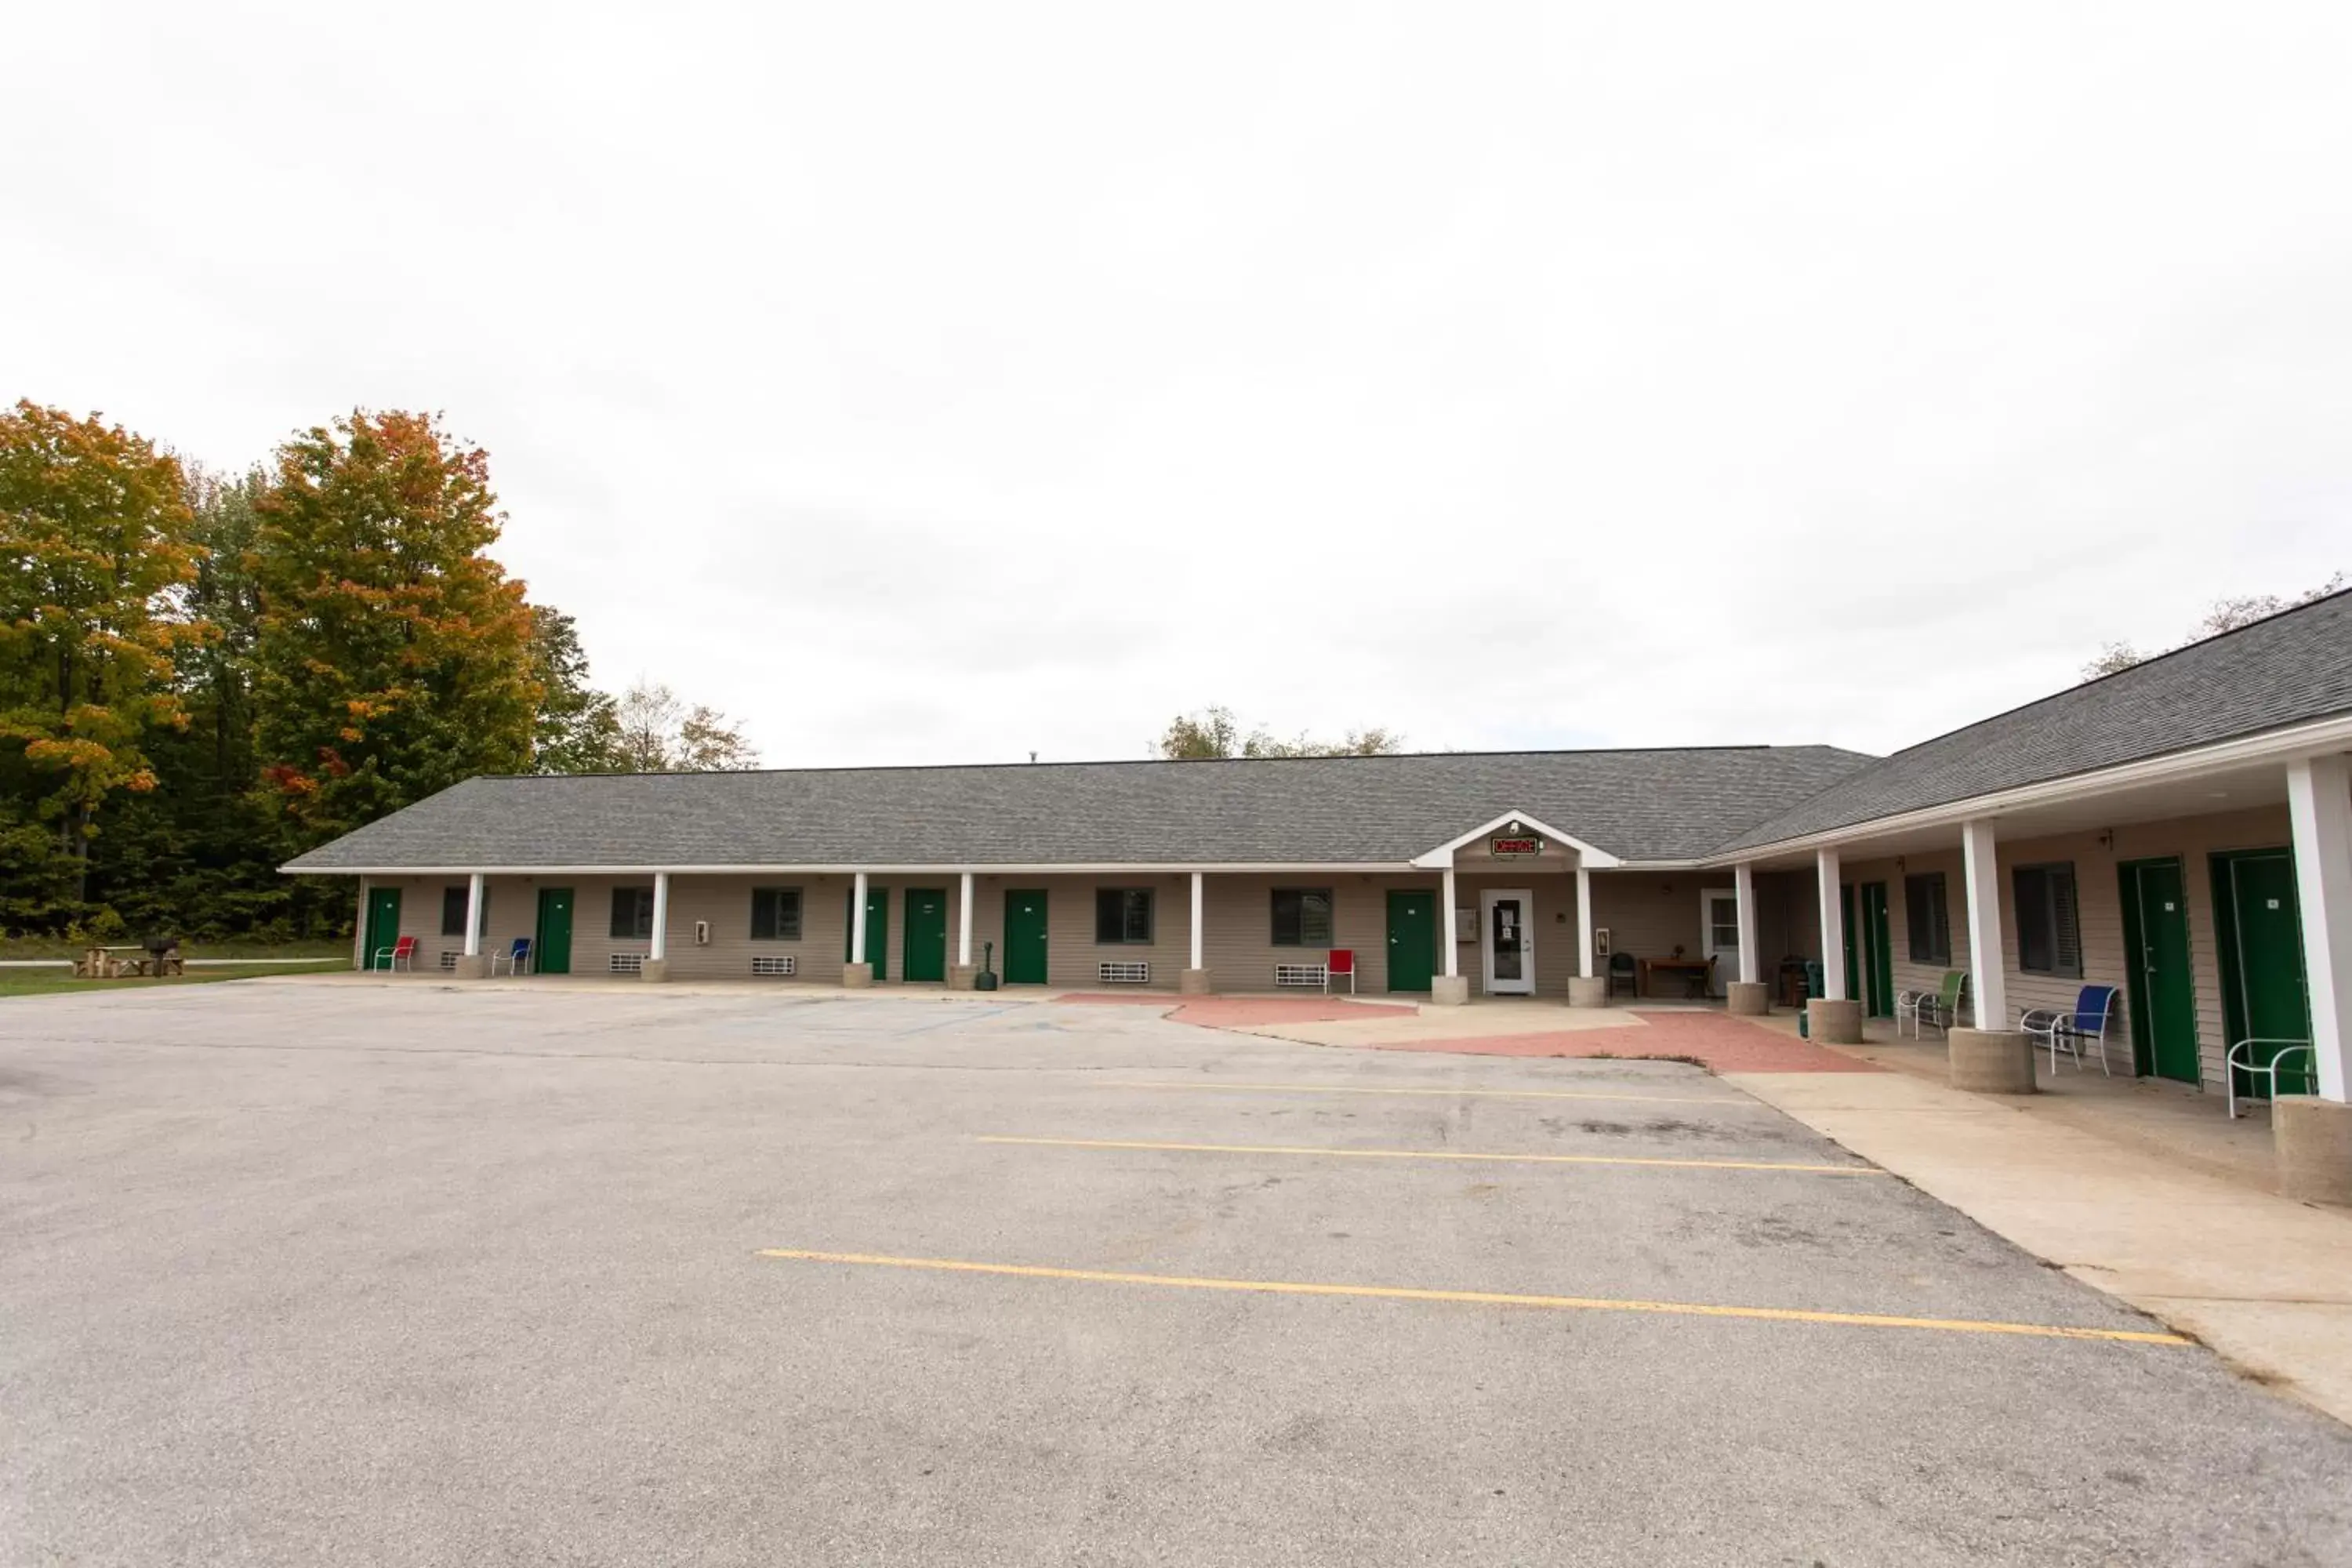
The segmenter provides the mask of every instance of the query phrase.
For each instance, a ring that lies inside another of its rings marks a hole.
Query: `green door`
[[[865,961],[870,966],[874,979],[880,981],[888,979],[887,948],[888,908],[888,889],[868,883]],[[845,891],[845,962],[854,961],[851,947],[854,938],[854,912],[855,884]]]
[[[907,981],[944,981],[946,974],[947,940],[947,895],[944,889],[908,889],[904,896],[904,949],[902,958],[902,978]]]
[[[532,961],[533,972],[542,974],[570,973],[573,916],[573,890],[569,888],[544,888],[540,890]]]
[[[1433,989],[1436,951],[1435,896],[1428,890],[1391,890],[1388,895],[1388,990],[1391,992],[1428,992]]]
[[[1005,898],[1003,977],[1006,984],[1046,984],[1048,969],[1047,926],[1047,895],[1044,889],[1008,889]]]
[[[1844,995],[1847,1000],[1862,1001],[1861,969],[1858,957],[1858,928],[1853,885],[1842,883],[1840,891],[1844,979]]]
[[[2136,1072],[2190,1083],[2199,1083],[2200,1076],[2184,874],[2178,858],[2124,863],[2119,869],[2126,947],[2126,1007]]]
[[[1861,886],[1864,934],[1867,956],[1865,1005],[1868,1016],[1892,1017],[1895,996],[1888,887],[1885,882],[1875,882]]]
[[[2310,1040],[2295,878],[2290,850],[2281,849],[2222,855],[2214,857],[2215,902],[2227,1032],[2232,1043],[2250,1038]],[[2312,1092],[2307,1073],[2282,1070],[2275,1088],[2283,1095]],[[2257,1094],[2266,1079],[2240,1078],[2238,1093]],[[2250,1053],[2265,1061],[2273,1051],[2265,1046]]]
[[[362,964],[367,968],[388,966],[391,961],[385,951],[395,946],[400,935],[401,891],[397,887],[371,888],[369,894],[362,947]]]

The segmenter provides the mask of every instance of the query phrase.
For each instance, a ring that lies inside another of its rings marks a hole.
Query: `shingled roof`
[[[647,868],[721,866],[1402,863],[1507,812],[1521,812],[1625,860],[1695,859],[1747,825],[1811,796],[1870,759],[1830,747],[1802,746],[811,770],[668,774],[479,777],[464,783],[297,858],[284,868],[298,873],[483,867]]]
[[[1820,794],[1739,832],[1719,848],[1722,854],[1790,840],[1891,816],[2352,712],[2352,591],[2294,608],[1921,743],[1842,777]]]

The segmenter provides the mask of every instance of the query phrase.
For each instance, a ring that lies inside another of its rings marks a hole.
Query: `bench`
[[[1103,961],[1098,963],[1098,983],[1105,984],[1149,984],[1150,980],[1150,965],[1147,961]]]
[[[1328,964],[1324,963],[1279,963],[1276,964],[1275,982],[1276,988],[1309,987],[1320,990],[1327,988],[1330,973]]]

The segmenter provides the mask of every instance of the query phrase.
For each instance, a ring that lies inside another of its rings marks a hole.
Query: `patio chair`
[[[1957,1022],[1964,998],[1967,978],[1966,972],[1955,970],[1946,972],[1937,991],[1899,991],[1895,1000],[1896,1034],[1900,1037],[1905,1019],[1910,1019],[1914,1038],[1923,1039],[1922,1026],[1935,1026],[1946,1035]]]
[[[490,959],[489,973],[496,976],[501,963],[505,963],[509,973],[518,975],[530,971],[532,939],[529,937],[517,937],[506,952],[493,952]]]
[[[1635,959],[1631,953],[1617,952],[1611,954],[1609,961],[1605,995],[1613,997],[1622,980],[1627,994],[1638,996],[1638,966]]]
[[[2049,1048],[2053,1074],[2062,1047],[2074,1058],[2078,1070],[2082,1068],[2083,1048],[2086,1043],[2096,1045],[2104,1075],[2113,1076],[2107,1061],[2106,1042],[2121,998],[2117,986],[2093,984],[2082,987],[2074,1010],[2030,1009],[2021,1016],[2018,1028],[2032,1040]]]
[[[379,968],[396,973],[404,963],[413,973],[417,940],[415,936],[401,936],[391,947],[378,948],[372,956],[369,967],[373,970]]]
[[[1352,994],[1356,992],[1356,975],[1355,956],[1352,950],[1333,949],[1328,952],[1324,975],[1324,991],[1328,994],[1333,981],[1343,976],[1347,979],[1349,992]]]
[[[2225,1054],[2225,1088],[2228,1114],[2233,1120],[2238,1114],[2236,1107],[2241,1097],[2236,1092],[2236,1073],[2242,1071],[2251,1078],[2260,1076],[2268,1079],[2267,1098],[2276,1100],[2277,1079],[2283,1065],[2289,1058],[2302,1057],[2302,1066],[2294,1069],[2301,1076],[2311,1075],[2315,1069],[2315,1057],[2311,1041],[2272,1037],[2252,1037],[2232,1044]],[[2270,1054],[2262,1062],[2253,1059],[2254,1049],[2271,1047]]]

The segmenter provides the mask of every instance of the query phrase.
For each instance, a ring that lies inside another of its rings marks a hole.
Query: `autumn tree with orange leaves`
[[[254,663],[261,775],[294,824],[293,842],[305,846],[350,830],[477,773],[529,770],[540,694],[530,647],[533,623],[523,590],[488,552],[502,526],[483,450],[450,437],[429,415],[360,412],[296,436],[279,449],[275,486],[261,500],[257,548],[261,611]]]
[[[182,614],[174,596],[197,571],[179,465],[143,438],[105,422],[22,401],[0,415],[0,879],[7,888],[0,916],[61,900],[82,900],[101,808],[115,795],[150,791],[156,782],[145,747],[155,732],[184,722],[173,686],[176,654],[205,635],[205,626]]]

